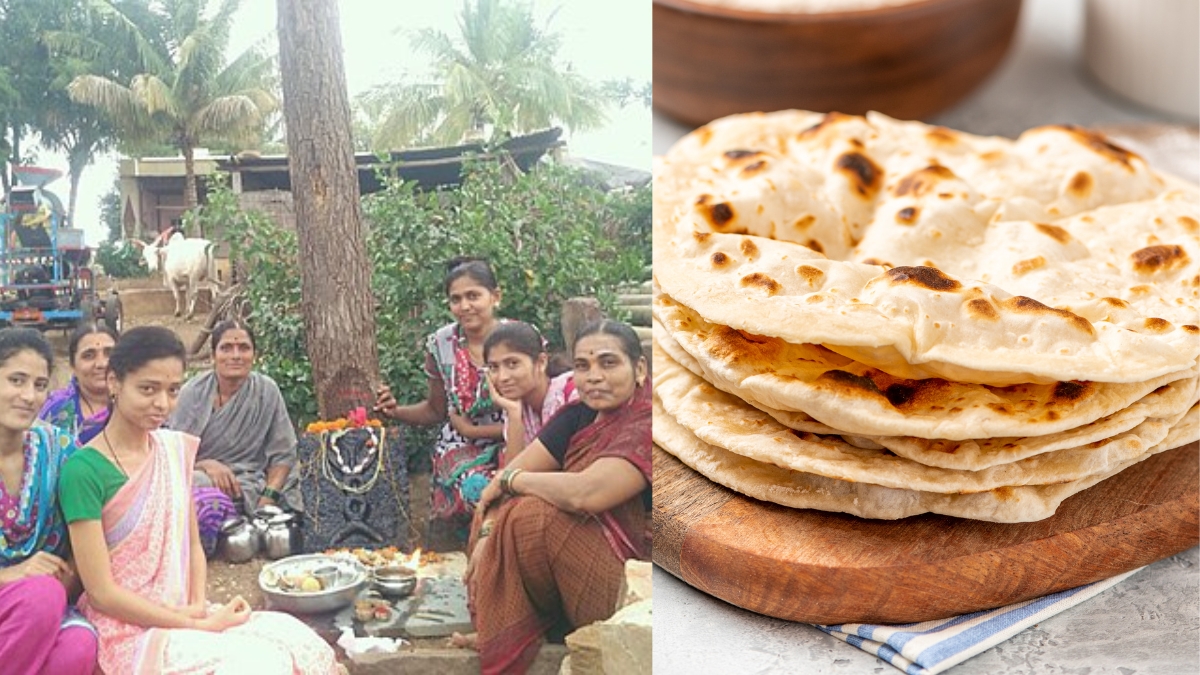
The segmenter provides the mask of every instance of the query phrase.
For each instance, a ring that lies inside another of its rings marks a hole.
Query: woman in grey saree
[[[166,424],[170,428],[200,437],[194,482],[195,487],[210,486],[221,489],[243,512],[250,513],[265,505],[276,505],[299,512],[303,507],[299,492],[296,449],[297,439],[280,390],[270,377],[251,371],[254,357],[253,335],[245,325],[232,321],[224,321],[215,326],[211,337],[215,368],[191,379],[182,387],[177,406]]]

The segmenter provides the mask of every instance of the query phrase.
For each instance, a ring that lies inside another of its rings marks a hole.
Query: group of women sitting
[[[651,540],[649,526],[652,406],[647,361],[636,333],[626,324],[605,320],[585,326],[573,339],[571,371],[556,376],[548,370],[549,356],[539,331],[530,325],[496,317],[502,293],[487,261],[463,257],[449,262],[444,288],[455,320],[428,338],[425,368],[429,384],[426,399],[414,405],[399,406],[387,386],[380,389],[376,408],[386,416],[410,424],[433,424],[445,420],[433,451],[431,538],[468,548],[467,585],[476,635],[461,640],[479,650],[483,674],[526,672],[544,639],[608,617],[615,609],[626,559],[649,559]]]
[[[183,389],[186,350],[177,336],[166,328],[140,326],[115,339],[104,331],[80,331],[70,344],[75,377],[66,390],[48,398],[53,351],[36,330],[13,328],[0,330],[0,471],[3,481],[0,545],[0,657],[6,674],[155,673],[343,673],[331,647],[303,623],[285,613],[253,612],[241,596],[219,606],[206,601],[206,560],[201,547],[192,493],[199,438],[163,428]],[[62,428],[38,419],[39,410]]]
[[[154,673],[183,672],[338,673],[333,650],[305,625],[284,613],[253,612],[240,596],[221,606],[206,602],[206,560],[201,545],[205,509],[249,512],[271,503],[299,512],[295,431],[276,383],[253,370],[255,343],[249,328],[230,321],[212,331],[214,368],[184,383],[185,351],[178,337],[165,328],[140,326],[119,337],[100,327],[80,329],[68,348],[73,377],[65,390],[48,393],[53,352],[36,330],[0,329],[0,663],[13,673]],[[632,328],[607,320],[586,326],[574,340],[572,369],[557,374],[537,328],[495,316],[502,294],[487,262],[468,258],[450,262],[444,286],[455,321],[429,336],[426,347],[427,398],[414,405],[400,406],[385,385],[379,392],[375,410],[395,420],[415,425],[443,424],[433,452],[432,503],[426,545],[468,550],[467,586],[477,635],[463,639],[478,648],[484,673],[524,672],[544,638],[609,616],[615,607],[625,559],[649,557],[650,438],[651,408],[646,358]]]

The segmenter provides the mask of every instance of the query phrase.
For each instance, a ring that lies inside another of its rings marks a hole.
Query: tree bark
[[[197,182],[195,173],[194,158],[194,147],[189,143],[183,143],[181,149],[184,160],[185,174],[184,205],[184,213],[192,211],[198,205],[197,194]],[[202,231],[198,236],[203,237]]]
[[[312,367],[321,418],[338,418],[358,406],[372,407],[379,378],[369,259],[367,255],[343,61],[336,0],[277,0],[279,55],[291,183],[299,247],[301,293],[307,351]]]

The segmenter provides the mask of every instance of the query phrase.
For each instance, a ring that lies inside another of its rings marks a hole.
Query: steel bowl
[[[265,597],[267,608],[300,614],[319,614],[337,611],[352,604],[367,583],[369,575],[366,568],[356,561],[322,554],[311,554],[288,557],[264,566],[259,575],[259,585]],[[283,589],[277,581],[283,578],[309,574],[327,567],[337,567],[336,580],[332,587],[313,592]]]
[[[401,567],[381,567],[372,571],[371,576],[372,585],[380,594],[386,597],[395,598],[405,597],[411,594],[417,585],[417,578],[414,571]]]

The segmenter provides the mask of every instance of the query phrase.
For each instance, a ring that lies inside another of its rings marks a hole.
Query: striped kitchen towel
[[[890,626],[863,624],[817,625],[816,627],[895,666],[909,675],[935,675],[1012,637],[1023,630],[1093,597],[1137,572],[1140,568],[1116,577],[1009,606],[945,619],[912,624]]]

